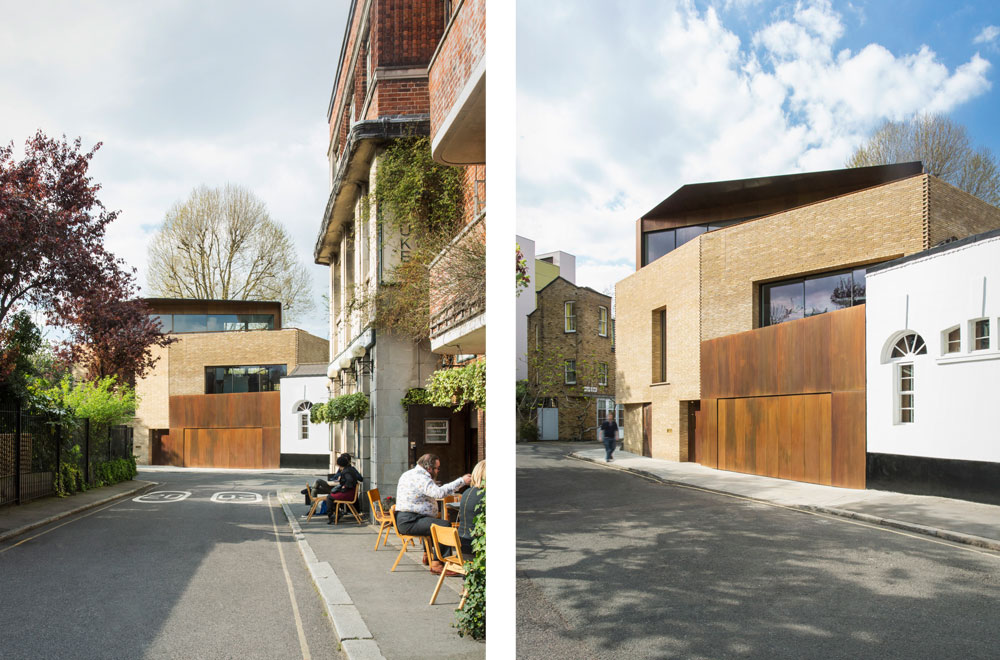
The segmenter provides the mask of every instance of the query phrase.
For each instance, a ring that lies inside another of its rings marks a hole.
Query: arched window
[[[308,439],[309,437],[310,411],[312,406],[312,402],[304,401],[297,407],[296,412],[299,418],[299,439],[304,440]]]
[[[897,336],[894,342],[891,338],[886,361],[892,363],[894,371],[893,388],[895,419],[895,424],[909,424],[915,422],[915,375],[914,356],[927,354],[926,343],[920,335],[914,332],[909,331]]]

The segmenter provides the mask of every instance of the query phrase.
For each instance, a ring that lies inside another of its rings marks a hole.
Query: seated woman
[[[351,457],[349,453],[343,453],[337,459],[338,470],[333,476],[334,484],[328,496],[329,500],[351,501],[355,499],[355,491],[360,485],[363,479],[362,475],[351,465]],[[334,506],[329,506],[328,511],[328,524],[332,524],[334,520]]]
[[[459,524],[458,533],[462,547],[463,558],[471,560],[473,556],[472,541],[476,508],[482,499],[485,492],[485,479],[486,461],[482,460],[472,469],[470,488],[463,493],[459,508]]]

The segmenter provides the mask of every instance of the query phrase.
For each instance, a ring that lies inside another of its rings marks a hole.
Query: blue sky
[[[0,30],[0,141],[21,146],[38,128],[53,136],[82,137],[85,148],[99,141],[104,144],[92,163],[91,174],[103,187],[100,198],[108,208],[122,210],[118,220],[109,227],[107,245],[138,270],[140,285],[145,285],[146,247],[168,208],[200,184],[219,186],[229,182],[247,186],[266,202],[272,216],[289,230],[301,258],[314,277],[316,310],[296,324],[325,338],[329,320],[319,298],[327,289],[328,267],[313,265],[312,253],[329,191],[327,112],[349,5],[347,0],[278,3],[257,1],[126,3],[101,0],[73,3],[40,0],[30,3],[2,0]]]
[[[522,1],[517,4],[518,167],[517,232],[535,240],[537,251],[563,250],[577,255],[577,282],[604,291],[634,270],[634,220],[685,183],[838,168],[879,122],[929,111],[945,114],[967,126],[974,141],[1000,154],[998,67],[1000,63],[1000,4],[989,2],[958,3],[804,0],[798,3],[757,0],[686,1],[652,0],[616,4],[558,0],[542,3]]]

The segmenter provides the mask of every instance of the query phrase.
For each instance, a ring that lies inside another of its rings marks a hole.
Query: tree
[[[846,163],[846,167],[860,167],[920,160],[923,164],[925,172],[941,179],[993,205],[1000,205],[1000,167],[991,151],[984,147],[978,149],[973,146],[966,128],[941,115],[922,114],[901,122],[887,121],[877,128],[870,138],[856,150]]]
[[[148,318],[148,308],[137,297],[134,271],[104,248],[105,227],[117,217],[117,212],[107,211],[97,196],[100,187],[87,175],[90,162],[101,143],[84,154],[80,138],[72,142],[48,138],[40,131],[26,142],[24,158],[16,161],[12,143],[0,149],[0,333],[18,332],[12,322],[18,310],[33,309],[44,312],[47,325],[68,329],[71,336],[57,347],[58,356],[84,367],[89,374],[115,375],[128,380],[151,366],[149,347],[169,344],[172,340],[159,334]],[[0,375],[18,361],[13,345],[4,339],[0,359]]]
[[[185,201],[174,205],[167,213],[163,224],[150,246],[148,283],[153,293],[164,297],[232,300],[274,300],[282,302],[285,320],[295,318],[312,309],[311,280],[306,268],[298,259],[291,239],[283,226],[271,217],[263,201],[241,186],[228,184],[221,188],[197,187]]]

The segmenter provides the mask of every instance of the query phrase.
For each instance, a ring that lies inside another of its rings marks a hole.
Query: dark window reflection
[[[865,268],[830,274],[821,274],[805,278],[797,278],[761,286],[761,326],[766,326],[846,308],[866,303]]]
[[[694,225],[696,226],[681,227],[676,229],[676,237],[677,247],[679,247],[685,243],[708,231],[708,225]]]
[[[177,333],[234,331],[259,330],[274,330],[274,314],[165,314],[163,315],[150,315],[154,320],[158,320],[164,333],[170,332]]]
[[[280,387],[279,379],[286,375],[286,365],[256,365],[246,366],[206,367],[205,372],[205,394],[237,393],[250,392],[278,391]]]
[[[804,287],[802,282],[786,284],[777,284],[766,287],[764,299],[764,313],[762,317],[766,322],[762,325],[771,325],[793,320],[804,318]]]
[[[207,331],[207,315],[201,314],[175,314],[173,324],[174,332],[178,333],[197,332],[202,332]]]
[[[674,230],[666,230],[664,231],[651,232],[644,235],[645,243],[645,256],[644,263],[647,264],[653,262],[676,248]]]

